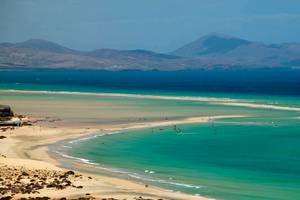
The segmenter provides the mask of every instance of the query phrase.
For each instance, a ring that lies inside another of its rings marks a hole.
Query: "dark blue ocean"
[[[0,71],[0,84],[30,84],[43,86],[44,85],[56,85],[80,87],[86,87],[92,89],[102,88],[126,90],[173,91],[179,91],[223,93],[236,93],[259,94],[284,95],[291,95],[296,96],[300,95],[300,70],[286,69],[280,69],[272,70],[268,69],[250,70],[220,70],[194,70],[167,72],[157,71],[129,71],[111,72],[107,71],[63,70],[41,70],[19,71]]]

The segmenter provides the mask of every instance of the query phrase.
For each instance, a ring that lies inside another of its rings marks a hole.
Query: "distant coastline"
[[[227,35],[213,33],[200,38],[170,52],[161,53],[140,49],[129,50],[107,49],[98,49],[84,52],[68,48],[56,43],[41,39],[31,39],[23,42],[15,43],[0,43],[0,68],[25,69],[88,69],[118,71],[127,70],[152,70],[171,71],[191,69],[248,69],[271,68],[300,68],[299,56],[300,50],[300,44],[296,43],[286,44],[266,44],[259,42],[255,42]]]

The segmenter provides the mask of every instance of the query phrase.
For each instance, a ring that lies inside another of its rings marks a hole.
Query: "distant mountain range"
[[[48,69],[57,69],[61,68],[68,69],[86,69],[109,70],[176,70],[189,69],[234,68],[277,68],[281,67],[296,68],[300,68],[300,44],[296,43],[272,44],[269,45],[264,43],[254,42],[234,37],[218,34],[210,34],[201,38],[171,52],[165,53],[160,53],[144,50],[130,50],[100,49],[86,52],[74,50],[46,40],[34,39],[19,43],[0,43],[0,68],[5,69],[31,69],[35,68]]]

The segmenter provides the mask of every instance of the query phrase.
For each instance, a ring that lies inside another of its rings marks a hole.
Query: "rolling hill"
[[[281,67],[296,68],[300,67],[300,44],[296,43],[274,44],[267,44],[250,41],[230,36],[218,34],[209,34],[179,48],[171,52],[165,53],[158,53],[141,49],[133,50],[100,49],[86,52],[74,50],[46,40],[34,39],[19,43],[0,43],[0,68],[5,69],[31,69],[35,68],[48,69],[56,69],[60,68],[65,69],[85,69],[108,70],[174,70],[189,69],[234,68],[276,68]]]

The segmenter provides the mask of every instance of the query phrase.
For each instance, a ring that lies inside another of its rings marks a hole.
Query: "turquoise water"
[[[300,113],[292,111],[278,111],[266,109],[245,108],[204,104],[206,103],[190,103],[190,109],[205,114],[238,114],[242,113],[252,116],[247,118],[219,120],[205,124],[185,125],[177,126],[183,131],[178,134],[173,127],[167,127],[126,132],[121,134],[101,136],[94,139],[80,142],[69,152],[72,156],[87,159],[93,163],[98,163],[105,167],[117,169],[126,172],[131,177],[140,179],[145,182],[176,191],[222,199],[300,199]],[[178,105],[172,108],[179,112],[182,105]],[[298,103],[291,100],[289,105]],[[265,100],[271,104],[272,102]]]
[[[68,85],[48,84],[44,84],[22,83],[0,83],[0,90],[18,90],[41,91],[61,91],[80,92],[103,93],[111,93],[134,94],[153,95],[176,96],[207,97],[219,98],[238,99],[250,102],[262,103],[278,105],[289,106],[300,107],[300,96],[273,95],[255,94],[239,93],[225,92],[217,92],[219,93],[211,92],[198,92],[179,90],[175,91],[162,89],[160,90],[153,90],[131,89],[121,88],[97,87],[93,87],[84,85],[80,86]]]
[[[180,101],[122,98],[67,95],[9,94],[0,94],[0,101],[16,100],[21,104],[16,108],[22,110],[22,104],[34,100],[44,106],[46,112],[52,112],[45,108],[51,108],[55,111],[57,104],[68,102],[72,105],[94,105],[100,107],[81,107],[80,113],[87,111],[76,120],[82,120],[86,117],[94,122],[109,120],[120,122],[127,120],[124,116],[131,115],[135,117],[144,115],[152,119],[168,116],[175,118],[206,115],[243,114],[250,116],[245,118],[220,120],[204,124],[182,125],[177,126],[183,131],[177,134],[173,127],[168,127],[130,131],[119,134],[102,136],[72,144],[73,148],[66,150],[71,156],[87,159],[92,163],[96,163],[107,168],[126,172],[127,176],[171,190],[221,199],[246,200],[251,199],[300,199],[300,112],[217,105],[204,102]],[[217,97],[238,99],[242,102],[262,103],[275,105],[299,107],[299,97],[255,95],[247,95],[227,93],[210,93],[157,91],[153,93],[150,91],[115,89],[64,86],[54,85],[8,84],[1,84],[0,89],[38,90],[61,91],[98,92],[146,94],[185,96]],[[104,117],[95,115],[104,111],[113,114],[114,118]],[[73,117],[73,106],[64,108],[66,116],[70,112]],[[113,105],[101,107],[103,103],[110,103]]]
[[[170,127],[162,130],[156,129],[152,130],[148,129],[114,135],[104,136],[92,140],[84,141],[71,151],[72,156],[85,158],[93,162],[100,163],[107,167],[117,168],[134,174],[140,178],[169,189],[173,190],[223,199],[300,199],[300,193],[300,127],[300,120],[276,118],[271,121],[262,119],[234,120],[223,120],[211,124],[180,126],[182,133],[178,134]],[[155,173],[150,174],[151,170]]]

